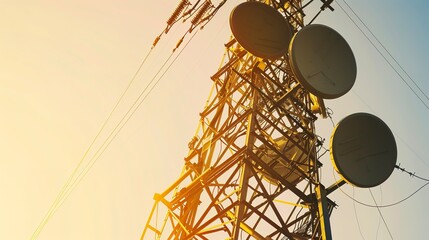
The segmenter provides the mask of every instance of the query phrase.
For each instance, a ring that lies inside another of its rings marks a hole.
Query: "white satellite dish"
[[[352,50],[344,38],[334,30],[324,25],[316,24],[306,26],[296,33],[290,44],[289,51],[289,57],[293,72],[303,87],[316,96],[328,99],[337,98],[347,93],[353,86],[356,78],[357,72],[356,62]]]
[[[231,30],[235,38],[244,49],[250,53],[258,57],[268,59],[276,59],[283,56],[287,53],[290,41],[293,35],[291,26],[280,13],[269,5],[259,2],[244,2],[235,7],[231,13],[230,18],[230,24]]]
[[[331,159],[337,171],[342,177],[347,182],[358,187],[369,188],[379,185],[389,178],[395,167],[397,159],[397,149],[394,137],[390,129],[382,120],[375,116],[368,113],[355,113],[341,120],[334,130],[331,139],[330,147]]]

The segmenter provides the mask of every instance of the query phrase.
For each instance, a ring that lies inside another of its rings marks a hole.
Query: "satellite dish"
[[[281,157],[277,152],[272,150],[268,147],[262,144],[255,152],[259,158],[271,168],[275,172],[288,182],[295,185],[301,181],[305,177],[297,170],[298,166],[303,172],[308,172],[309,168],[308,161],[307,163],[308,156],[290,141],[285,137],[280,137],[273,140],[273,144],[276,148],[282,155]],[[277,184],[278,180],[269,174],[267,170],[261,169],[261,172],[266,180],[272,184]],[[294,163],[287,162],[282,158],[286,158]]]
[[[318,24],[304,26],[293,38],[289,47],[289,57],[293,72],[303,87],[316,96],[328,99],[338,98],[348,92],[354,84],[356,78],[357,72],[356,62],[352,50],[344,38],[334,30],[326,26]]]
[[[259,2],[244,2],[235,7],[231,13],[230,18],[230,27],[235,38],[244,49],[250,53],[258,57],[268,59],[277,59],[287,53],[290,41],[293,35],[291,26],[280,13],[269,5]]]
[[[394,137],[390,129],[382,120],[375,116],[367,113],[357,113],[348,116],[342,120],[336,127],[333,132],[330,145],[331,159],[338,173],[349,183],[358,187],[368,188],[377,186],[384,182],[392,173],[396,164],[397,156],[397,149]]]

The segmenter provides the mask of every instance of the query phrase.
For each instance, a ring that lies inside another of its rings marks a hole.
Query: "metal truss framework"
[[[189,149],[181,176],[165,191],[154,196],[155,202],[140,239],[323,239],[325,226],[324,214],[330,214],[334,205],[324,203],[326,193],[319,181],[318,170],[321,165],[316,158],[316,148],[319,143],[314,126],[317,118],[313,110],[318,106],[317,99],[302,88],[291,71],[287,56],[272,61],[260,59],[248,53],[234,39],[227,43],[224,64],[211,78],[213,82],[213,88],[206,106],[200,114],[200,121],[197,132],[188,145]],[[302,14],[294,14],[297,24],[290,23],[297,29],[302,25]],[[296,1],[294,6],[301,6],[300,1]],[[289,21],[296,21],[289,17]]]

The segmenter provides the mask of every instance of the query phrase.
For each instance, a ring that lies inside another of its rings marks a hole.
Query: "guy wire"
[[[105,128],[107,124],[110,120],[113,114],[114,113],[135,80],[138,74],[152,52],[153,48],[151,48],[142,61],[131,79],[112,109],[108,116],[103,123],[101,127],[94,138],[77,165],[68,179],[61,189],[60,192],[53,203],[51,205],[48,211],[36,229],[32,234],[31,239],[36,239],[39,235],[42,229],[46,223],[51,217],[58,207],[64,195],[69,187],[72,180],[77,173],[86,157],[96,141]],[[72,185],[75,183],[73,181]]]
[[[379,207],[378,206],[374,196],[370,188],[369,187],[369,191],[371,195],[377,209],[381,218],[382,219],[389,234],[392,240],[393,240],[393,237],[391,232],[385,220]]]
[[[405,79],[398,71],[393,65],[381,51],[375,44],[368,36],[359,26],[354,19],[353,20],[349,13],[348,14],[338,1],[336,2],[338,5],[347,16],[360,31],[371,44],[377,51],[382,57],[386,62],[392,69],[400,78],[414,94],[426,108],[427,109],[429,110],[429,106],[416,92]],[[416,84],[412,79],[411,79],[414,83],[415,84]],[[424,94],[425,96],[427,95],[425,94]]]
[[[413,196],[422,189],[428,185],[429,185],[429,181],[420,187],[415,191],[406,197],[401,200],[391,204],[379,205],[373,205],[365,203],[362,202],[354,198],[345,192],[339,187],[340,191],[349,198],[353,201],[361,205],[372,208],[385,208],[394,206],[399,204],[407,200]],[[335,176],[335,170],[333,167],[333,176],[336,182],[337,182],[337,180]]]

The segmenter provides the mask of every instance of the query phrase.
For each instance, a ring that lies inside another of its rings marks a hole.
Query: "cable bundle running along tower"
[[[142,239],[331,239],[329,217],[335,204],[326,197],[338,184],[326,188],[320,183],[319,172],[322,165],[317,159],[317,151],[322,143],[315,132],[315,123],[318,114],[326,115],[322,98],[337,98],[349,91],[356,77],[356,64],[351,50],[343,38],[333,30],[323,25],[312,25],[304,26],[302,4],[300,0],[284,1],[250,1],[241,3],[231,12],[230,23],[234,38],[225,44],[226,58],[222,67],[211,76],[213,88],[206,106],[200,114],[200,120],[197,132],[188,145],[189,151],[184,160],[184,168],[179,178],[163,192],[154,195],[155,202],[143,231]],[[322,9],[331,8],[328,1],[323,1]]]

